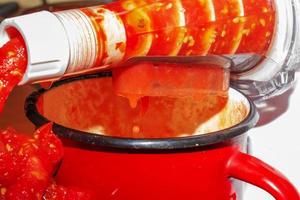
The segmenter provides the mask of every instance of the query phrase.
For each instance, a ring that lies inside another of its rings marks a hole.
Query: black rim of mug
[[[248,115],[241,123],[226,129],[206,134],[174,138],[150,139],[139,139],[115,137],[95,134],[81,131],[62,126],[56,123],[53,123],[53,132],[60,137],[70,139],[87,145],[91,145],[97,147],[120,149],[143,150],[175,150],[196,148],[213,145],[227,141],[244,134],[250,129],[254,127],[259,118],[256,107],[250,99],[240,91],[236,90],[238,92],[242,94],[249,101],[250,111]],[[93,74],[89,74],[77,77],[75,77],[59,81],[53,84],[50,89],[41,89],[28,96],[25,103],[25,112],[28,119],[37,127],[44,125],[51,122],[39,113],[36,104],[40,96],[54,88],[70,83],[81,80],[111,77],[112,73],[109,71]]]

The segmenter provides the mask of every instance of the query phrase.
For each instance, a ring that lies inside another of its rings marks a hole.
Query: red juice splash
[[[6,44],[2,47],[0,49],[0,112],[1,112],[8,97],[10,93],[13,89],[21,80],[25,72],[27,64],[27,54],[25,46],[23,39],[19,36],[14,38],[13,38]]]

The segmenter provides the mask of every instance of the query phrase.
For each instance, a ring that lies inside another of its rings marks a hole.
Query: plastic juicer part
[[[7,33],[8,28],[13,28],[20,32],[26,44],[28,55],[28,63],[26,72],[20,84],[31,83],[40,80],[45,80],[53,78],[58,78],[64,75],[69,64],[70,50],[67,34],[59,19],[52,13],[44,11],[32,14],[6,19],[1,23],[0,32],[0,47],[10,40],[8,32]]]
[[[276,21],[275,34],[268,52],[263,58],[261,62],[256,62],[260,60],[259,56],[254,54],[239,55],[227,56],[232,58],[235,64],[234,68],[238,71],[244,66],[248,67],[256,64],[257,65],[248,71],[242,72],[232,73],[232,84],[256,100],[263,100],[273,96],[278,95],[288,90],[295,80],[295,72],[299,66],[300,62],[300,20],[297,16],[300,12],[300,0],[275,0],[276,8]]]
[[[7,42],[9,38],[7,31],[10,28],[14,28],[20,32],[24,39],[26,44],[29,56],[27,70],[21,84],[37,82],[56,78],[58,79],[70,74],[77,73],[82,73],[92,68],[99,70],[105,68],[114,62],[119,62],[124,55],[119,52],[109,48],[111,46],[126,41],[124,27],[120,23],[113,13],[105,9],[104,26],[106,32],[111,36],[106,44],[108,47],[108,57],[105,61],[104,65],[94,68],[99,52],[99,45],[104,45],[98,43],[96,31],[91,21],[78,9],[73,10],[57,12],[52,13],[45,11],[13,18],[6,19],[0,26],[0,46]],[[296,18],[300,11],[300,0],[274,0],[276,8],[276,24],[275,31],[271,45],[266,55],[249,54],[235,55],[229,55],[233,60],[235,65],[232,69],[232,82],[236,87],[255,99],[264,99],[280,93],[289,88],[294,81],[295,69],[300,62],[300,19]]]

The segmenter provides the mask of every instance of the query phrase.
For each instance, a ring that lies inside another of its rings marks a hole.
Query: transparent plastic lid
[[[274,1],[276,8],[276,22],[273,39],[268,50],[265,55],[251,54],[247,53],[243,54],[230,55],[226,56],[233,60],[234,64],[231,70],[232,72],[232,84],[236,87],[244,92],[255,100],[263,100],[283,93],[292,86],[295,81],[295,72],[300,62],[300,38],[299,29],[300,21],[298,16],[300,11],[300,0],[277,0]]]

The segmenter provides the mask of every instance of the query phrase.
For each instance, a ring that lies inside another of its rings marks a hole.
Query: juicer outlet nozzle
[[[28,54],[28,63],[26,71],[20,84],[30,83],[42,80],[45,80],[63,76],[68,66],[70,54],[68,38],[64,28],[59,19],[52,13],[45,11],[35,13],[7,19],[2,22],[0,26],[0,46],[4,45],[5,43],[9,41],[10,37],[7,30],[10,28],[16,29],[22,36],[25,42]]]

